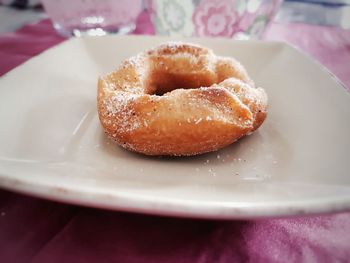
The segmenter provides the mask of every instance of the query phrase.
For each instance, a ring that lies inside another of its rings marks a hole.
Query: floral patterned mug
[[[152,20],[157,34],[164,35],[210,37],[226,37],[240,39],[258,38],[260,37],[275,14],[282,1],[283,0],[147,0],[147,6],[152,16]]]

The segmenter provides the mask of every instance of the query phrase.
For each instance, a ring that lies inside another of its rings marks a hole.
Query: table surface
[[[224,221],[169,218],[100,210],[56,203],[0,190],[0,262],[114,262],[255,262],[350,262],[350,212],[335,214],[294,218],[242,221]],[[350,31],[332,27],[327,27],[304,24],[293,24],[273,23],[264,39],[286,41],[304,50],[331,70],[349,89],[350,85]],[[50,47],[65,40],[54,32],[49,21],[45,20],[36,24],[28,25],[14,33],[0,34],[0,75]],[[151,33],[144,20],[138,22],[136,33]]]

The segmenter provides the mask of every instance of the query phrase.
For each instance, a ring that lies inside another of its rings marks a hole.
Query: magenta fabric
[[[33,262],[37,263],[56,262],[171,262],[187,263],[236,262],[350,262],[350,212],[318,216],[280,219],[269,219],[249,221],[223,221],[167,218],[101,210],[57,203],[0,190],[0,262]],[[350,32],[338,29],[300,24],[273,24],[265,36],[268,39],[287,41],[304,50],[327,67],[350,88]],[[49,21],[45,20],[37,24],[29,25],[14,33],[0,35],[0,76],[11,69],[48,48],[64,40],[54,32]],[[153,34],[154,30],[150,25],[147,17],[143,16],[139,20],[135,33]]]

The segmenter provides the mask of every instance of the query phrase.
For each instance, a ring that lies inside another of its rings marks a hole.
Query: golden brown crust
[[[265,91],[260,88],[256,88],[243,67],[236,61],[230,58],[216,57],[211,50],[196,45],[180,43],[164,44],[155,49],[150,50],[124,61],[118,69],[112,73],[99,79],[98,84],[98,111],[100,120],[105,132],[124,148],[149,155],[193,155],[217,150],[252,132],[260,126],[266,117],[267,99]]]

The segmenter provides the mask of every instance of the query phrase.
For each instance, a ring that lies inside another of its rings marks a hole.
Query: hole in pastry
[[[161,96],[167,93],[177,89],[194,89],[202,87],[208,87],[216,83],[216,76],[213,74],[208,74],[208,72],[202,73],[195,73],[191,72],[185,73],[173,73],[161,71],[155,71],[150,73],[149,81],[146,86],[146,94]]]

